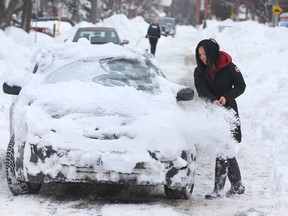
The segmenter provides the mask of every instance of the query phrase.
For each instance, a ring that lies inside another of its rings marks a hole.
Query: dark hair
[[[216,64],[219,58],[219,46],[215,39],[206,39],[199,42],[196,48],[195,53],[197,64],[198,67],[203,71],[207,69],[208,66],[211,69],[216,66]],[[202,47],[203,47],[204,50],[206,55],[207,65],[207,67],[201,60],[199,54],[199,48]]]

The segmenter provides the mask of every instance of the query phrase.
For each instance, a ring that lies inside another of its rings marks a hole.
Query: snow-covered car
[[[284,12],[286,13],[282,13],[279,17],[280,19],[279,23],[279,26],[288,27],[288,12]]]
[[[164,185],[165,193],[168,198],[181,198],[188,199],[192,194],[194,183],[196,152],[194,143],[190,142],[187,126],[187,112],[177,105],[177,101],[192,100],[195,92],[190,88],[169,82],[149,54],[143,53],[112,44],[100,45],[96,48],[88,44],[68,42],[64,44],[50,45],[38,54],[33,72],[25,75],[23,79],[18,77],[17,81],[6,81],[3,85],[3,91],[8,94],[17,95],[11,108],[11,139],[8,145],[6,161],[6,171],[8,186],[13,194],[30,194],[39,192],[42,184],[50,182],[68,183],[93,183],[147,185]]]
[[[130,42],[127,40],[123,40],[122,42],[117,32],[114,28],[106,27],[83,27],[78,29],[73,39],[73,42],[79,42],[77,41],[81,38],[85,38],[90,41],[91,44],[101,44],[112,43],[122,45],[128,44]]]
[[[168,17],[163,17],[159,18],[159,24],[161,27],[161,31],[162,35],[166,36],[171,35],[173,37],[175,37],[176,31],[176,23],[174,18]]]

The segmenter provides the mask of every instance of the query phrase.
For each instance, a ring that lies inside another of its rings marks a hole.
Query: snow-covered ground
[[[245,194],[239,196],[210,201],[204,199],[204,195],[213,189],[214,165],[215,158],[208,154],[209,149],[198,151],[196,184],[191,200],[168,200],[164,197],[162,188],[129,187],[101,188],[90,185],[46,185],[38,195],[27,195],[14,197],[7,188],[4,165],[6,147],[9,140],[9,108],[12,98],[0,92],[0,211],[1,215],[137,215],[229,215],[286,215],[288,210],[288,135],[287,131],[288,109],[286,105],[288,101],[288,60],[287,28],[272,28],[250,21],[238,23],[227,21],[223,22],[209,21],[206,29],[196,29],[190,26],[178,26],[176,37],[160,38],[155,57],[170,81],[188,85],[193,88],[193,72],[195,67],[194,50],[198,42],[205,38],[215,38],[219,43],[221,49],[231,54],[234,62],[241,69],[247,85],[246,92],[237,99],[242,123],[243,139],[240,150],[237,156],[246,190]],[[38,44],[33,44],[34,35],[28,35],[15,29],[10,29],[4,32],[0,31],[0,83],[6,80],[7,76],[23,74],[30,68],[31,59],[36,50],[45,44],[54,42],[42,34],[38,34]],[[117,27],[121,37],[130,40],[130,46],[136,45],[148,48],[147,40],[143,38],[146,33],[147,25],[140,17],[130,21],[122,16],[115,16],[106,21],[107,25]],[[202,102],[197,97],[194,101],[182,104],[186,109],[192,112],[202,106]],[[71,38],[77,26],[57,39]],[[228,26],[223,31],[219,32],[219,26]],[[190,124],[200,124],[195,121]],[[229,188],[228,181],[225,189]]]

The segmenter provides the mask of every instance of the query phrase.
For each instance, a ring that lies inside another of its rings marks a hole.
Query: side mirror
[[[129,44],[129,40],[124,39],[120,44],[121,45]]]
[[[179,91],[178,92],[176,97],[177,101],[185,101],[192,100],[194,97],[194,90],[190,88],[184,88],[186,89],[182,89]]]
[[[11,86],[6,83],[4,83],[3,86],[3,92],[7,94],[14,95],[19,95],[20,91],[21,91],[21,87],[17,86]]]

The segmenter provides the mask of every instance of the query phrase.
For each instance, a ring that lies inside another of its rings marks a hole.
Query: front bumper
[[[114,167],[110,168],[104,167],[107,163],[107,159],[102,159],[101,157],[95,156],[93,165],[89,164],[81,164],[76,165],[75,161],[71,160],[71,155],[75,155],[72,150],[62,150],[58,151],[54,150],[50,147],[40,148],[35,145],[31,145],[31,154],[29,162],[25,164],[26,175],[25,176],[25,181],[33,183],[46,183],[50,182],[69,183],[94,183],[117,184],[142,185],[167,185],[174,188],[179,188],[184,187],[192,182],[194,183],[195,165],[194,161],[196,160],[195,155],[191,155],[187,160],[187,153],[183,154],[175,161],[161,161],[156,158],[157,154],[149,152],[149,160],[142,162],[137,162],[117,161],[113,163]],[[131,171],[124,171],[113,169],[117,166],[132,167]]]

